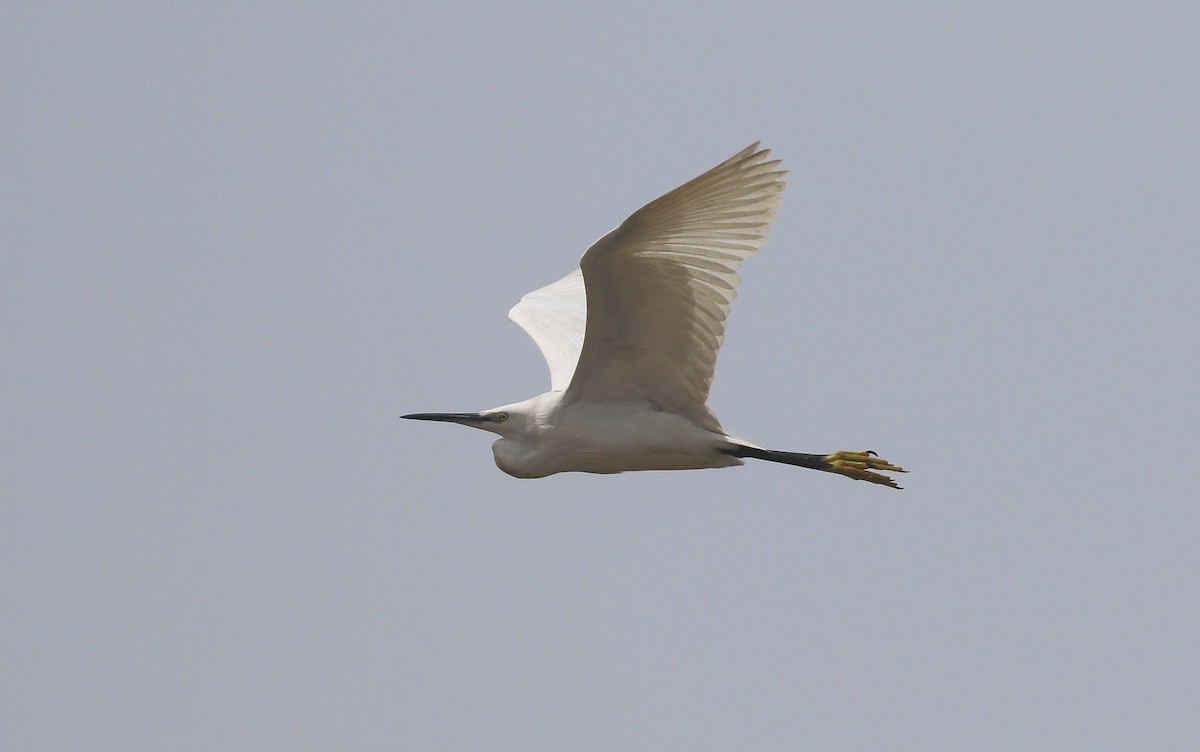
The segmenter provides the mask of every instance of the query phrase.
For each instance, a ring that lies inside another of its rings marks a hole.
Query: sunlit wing
[[[646,401],[720,430],[706,404],[719,348],[723,342],[726,320],[735,296],[739,265],[761,248],[784,185],[777,161],[765,161],[769,151],[754,144],[720,165],[646,205],[597,242],[583,255],[581,266],[586,292],[586,320],[582,350],[564,400]],[[548,348],[533,334],[544,353]]]
[[[581,270],[577,269],[565,277],[551,284],[528,293],[509,312],[509,317],[526,331],[541,351],[550,370],[552,392],[566,389],[572,378],[583,342],[586,316],[586,303],[584,282]]]

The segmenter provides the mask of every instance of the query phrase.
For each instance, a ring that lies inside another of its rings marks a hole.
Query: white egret
[[[769,151],[755,143],[714,168],[644,206],[586,250],[577,269],[556,282],[525,295],[508,315],[534,339],[550,369],[551,390],[531,399],[475,413],[418,413],[401,416],[408,419],[453,422],[499,434],[492,451],[498,468],[515,477],[534,478],[570,471],[598,473],[727,467],[752,458],[816,469],[898,488],[893,479],[878,471],[905,472],[869,451],[840,451],[825,455],[767,450],[725,432],[706,402],[742,262],[761,248],[784,186],[778,160],[766,161]]]

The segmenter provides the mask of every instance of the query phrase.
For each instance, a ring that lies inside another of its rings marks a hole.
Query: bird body
[[[537,478],[561,472],[613,473],[636,470],[674,470],[722,467],[742,464],[741,460],[720,450],[730,444],[725,434],[703,428],[685,416],[659,409],[646,402],[571,402],[563,399],[563,392],[548,392],[532,399],[486,412],[507,417],[499,422],[482,423],[478,426],[502,436],[491,446],[497,466],[508,474],[522,478]]]
[[[551,391],[528,400],[476,413],[420,413],[401,416],[409,419],[455,422],[500,434],[492,449],[498,468],[515,477],[534,478],[561,472],[615,473],[624,471],[698,469],[740,465],[745,456],[821,470],[896,487],[893,480],[877,471],[904,472],[870,452],[797,453],[763,449],[726,433],[708,407],[707,398],[742,262],[760,249],[780,198],[784,172],[755,143],[712,169],[644,206],[591,246],[576,269],[558,281],[525,295],[508,315],[535,340],[550,369]]]

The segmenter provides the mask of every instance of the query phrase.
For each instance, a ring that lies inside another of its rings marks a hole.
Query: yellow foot
[[[881,458],[875,452],[867,450],[862,452],[850,451],[839,451],[825,456],[825,460],[829,463],[828,471],[838,473],[850,478],[886,485],[892,488],[900,489],[893,479],[874,471],[897,472],[902,473],[906,472],[903,468],[896,466]]]

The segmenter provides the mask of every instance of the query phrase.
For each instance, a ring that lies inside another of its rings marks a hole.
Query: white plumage
[[[500,434],[492,449],[499,468],[517,477],[538,477],[568,471],[611,473],[630,470],[707,468],[741,464],[745,456],[825,470],[893,486],[891,479],[873,470],[903,471],[868,452],[837,452],[829,455],[768,451],[726,434],[706,403],[728,315],[737,291],[739,265],[761,248],[784,186],[778,160],[767,161],[768,151],[754,144],[712,169],[644,206],[591,246],[581,259],[580,268],[555,282],[525,295],[508,315],[534,339],[550,369],[551,391],[526,401],[476,413],[421,413],[402,417],[456,422]]]

